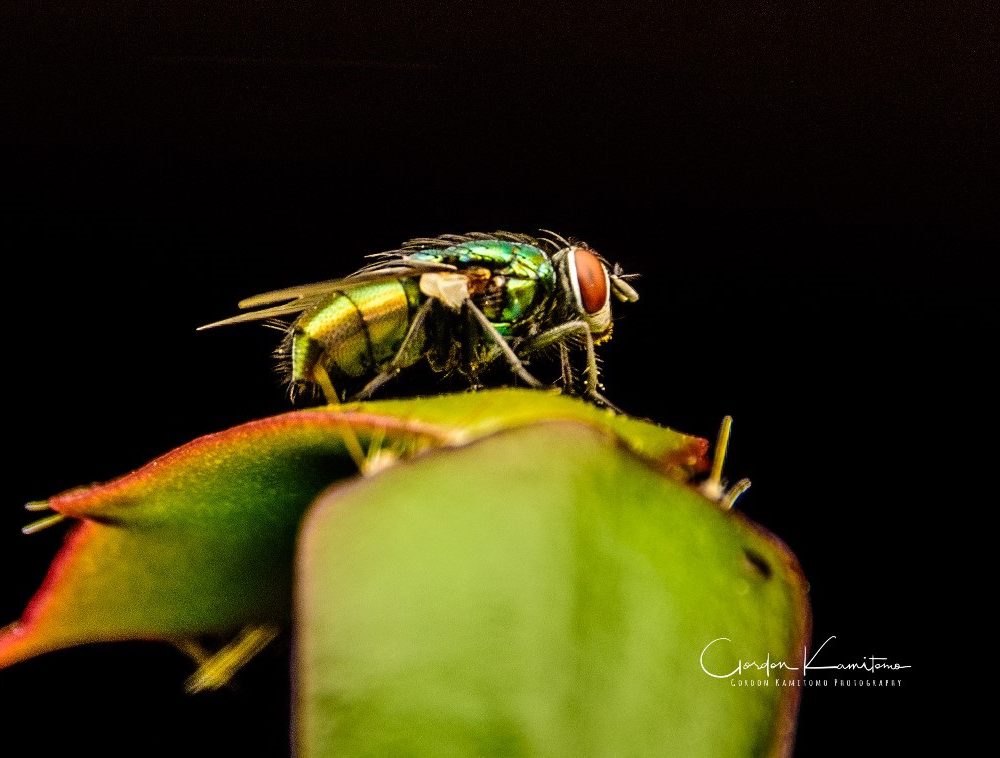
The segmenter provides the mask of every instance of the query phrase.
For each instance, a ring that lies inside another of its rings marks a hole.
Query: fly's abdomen
[[[293,381],[314,381],[314,369],[319,364],[333,376],[360,378],[372,373],[393,357],[406,335],[412,312],[419,303],[419,291],[414,283],[407,281],[391,281],[365,284],[339,290],[298,318],[293,327],[291,355]]]

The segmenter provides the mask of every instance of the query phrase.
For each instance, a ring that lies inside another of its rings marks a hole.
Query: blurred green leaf
[[[707,660],[715,669],[731,670],[737,660],[800,660],[810,617],[804,582],[794,557],[777,539],[664,473],[662,467],[637,455],[603,428],[557,421],[500,433],[461,448],[431,452],[368,479],[333,487],[309,510],[297,556],[295,720],[299,754],[307,758],[347,755],[462,756],[765,756],[789,752],[799,688],[735,687],[732,680],[710,678],[700,667],[701,652],[713,639],[730,638],[729,648],[713,647]]]
[[[578,400],[538,391],[499,390],[398,401],[388,401],[310,410],[263,419],[196,440],[109,484],[81,488],[52,498],[48,504],[54,511],[83,521],[70,534],[41,587],[19,622],[0,631],[0,668],[44,652],[85,642],[130,639],[172,640],[234,631],[248,624],[286,622],[290,616],[293,554],[300,518],[316,496],[331,483],[356,476],[356,468],[345,451],[343,428],[350,428],[365,446],[375,437],[380,448],[404,457],[427,447],[463,444],[495,431],[551,418],[573,419],[619,436],[623,443],[658,460],[669,474],[683,479],[703,464],[706,441],[647,423],[610,414]]]

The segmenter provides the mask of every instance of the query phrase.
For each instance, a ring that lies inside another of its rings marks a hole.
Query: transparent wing
[[[252,296],[239,302],[238,307],[248,312],[198,327],[202,330],[239,323],[277,318],[299,313],[318,303],[333,292],[348,290],[362,285],[408,278],[434,272],[455,271],[455,266],[438,262],[416,260],[400,257],[370,265],[345,278],[313,283],[276,290]]]
[[[308,297],[302,297],[283,304],[248,312],[197,327],[198,331],[240,323],[278,318],[299,313],[317,303],[323,298],[324,294],[318,294]],[[336,288],[324,291],[328,293],[336,290]]]

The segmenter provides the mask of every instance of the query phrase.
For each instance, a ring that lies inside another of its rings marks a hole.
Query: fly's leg
[[[187,656],[196,664],[200,667],[212,657],[212,653],[203,645],[198,641],[193,639],[177,640],[172,643],[174,647]]]
[[[491,348],[485,356],[481,355],[472,339],[464,339],[461,345],[466,372],[470,384],[469,391],[478,391],[482,386],[479,380],[479,370],[482,365],[488,365],[496,355],[495,351]],[[474,334],[479,323],[470,309],[464,309],[462,314],[467,335]]]
[[[582,320],[575,320],[561,324],[530,339],[522,349],[522,353],[529,354],[539,351],[556,344],[563,348],[568,340],[574,338],[581,340],[585,348],[587,357],[586,378],[586,394],[593,395],[598,391],[598,369],[593,340],[589,326]],[[565,361],[563,365],[563,375],[567,375],[568,351],[561,351],[561,358]]]
[[[321,389],[328,405],[335,405],[340,404],[341,400],[326,369],[318,362],[312,369],[312,379]]]
[[[199,669],[186,681],[186,689],[190,694],[219,689],[227,684],[239,669],[247,663],[279,634],[278,626],[263,625],[246,628],[232,641],[215,653],[204,657],[204,651],[197,644],[183,643],[177,645],[199,663]]]
[[[586,322],[582,320],[574,320],[559,325],[532,338],[521,350],[523,354],[528,355],[556,344],[560,345],[560,354],[564,379],[570,373],[565,342],[575,337],[583,343],[587,358],[585,395],[595,401],[619,413],[623,412],[599,392],[599,372],[592,334]]]
[[[538,389],[544,385],[527,371],[519,357],[514,352],[505,339],[476,305],[470,300],[465,302],[465,307],[485,333],[495,344],[514,373],[529,386]]]
[[[561,381],[564,390],[571,393],[574,385],[574,379],[571,361],[569,355],[569,349],[565,342],[558,343],[560,363]]]
[[[423,355],[422,351],[424,332],[424,323],[435,301],[429,298],[421,306],[416,313],[404,339],[396,353],[384,370],[367,383],[362,389],[351,398],[354,401],[367,399],[385,384],[397,376],[401,371],[417,362]]]
[[[354,429],[348,426],[340,427],[341,435],[348,453],[359,470],[363,472],[366,468],[367,458],[364,452],[360,441]],[[318,362],[312,369],[312,378],[322,389],[328,405],[340,405],[340,399],[327,370]]]

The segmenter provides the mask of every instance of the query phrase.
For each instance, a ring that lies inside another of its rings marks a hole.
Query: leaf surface
[[[705,441],[648,423],[613,415],[578,400],[545,392],[522,390],[493,391],[314,409],[267,418],[199,438],[110,483],[77,489],[49,499],[52,510],[83,522],[74,527],[20,621],[0,631],[0,667],[51,650],[87,642],[132,639],[172,640],[233,631],[249,624],[287,622],[291,607],[293,553],[299,522],[314,498],[333,482],[356,477],[356,468],[345,449],[343,429],[350,428],[364,446],[372,443],[402,458],[427,447],[463,445],[495,431],[554,418],[568,418],[618,436],[624,444],[652,457],[670,475],[683,479],[704,465]]]
[[[794,557],[779,540],[669,476],[605,429],[563,421],[505,431],[460,448],[434,450],[373,477],[332,487],[308,513],[297,559],[295,720],[299,754],[307,758],[347,755],[463,756],[472,755],[574,756],[603,755],[753,756],[785,754],[790,748],[799,688],[733,685],[766,677],[758,671],[731,678],[712,678],[701,667],[702,652],[714,639],[729,638],[708,648],[704,665],[722,675],[742,661],[784,660],[799,666],[810,621],[805,584]]]

